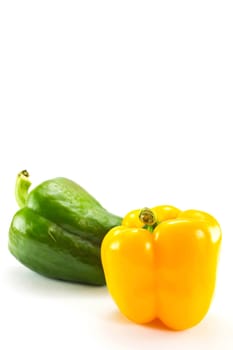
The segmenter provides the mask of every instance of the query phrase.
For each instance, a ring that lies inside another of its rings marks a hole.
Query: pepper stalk
[[[147,208],[143,208],[140,213],[139,216],[140,221],[144,224],[143,228],[147,229],[148,231],[152,233],[153,232],[155,227],[158,225],[158,221],[156,216],[154,212],[151,209]]]
[[[31,186],[31,182],[29,179],[29,174],[27,170],[22,170],[17,176],[15,187],[15,196],[17,203],[21,209],[24,205],[25,207],[28,194],[29,187]]]

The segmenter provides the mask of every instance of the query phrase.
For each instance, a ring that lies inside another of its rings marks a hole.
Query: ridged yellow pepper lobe
[[[175,207],[166,205],[153,208],[146,213],[146,219],[149,211],[155,220],[155,224],[150,226],[140,218],[141,210],[135,210],[126,215],[122,222],[122,226],[115,227],[109,231],[102,242],[101,255],[108,290],[122,313],[131,320],[140,324],[148,323],[158,318],[169,328],[177,330],[187,329],[199,323],[207,313],[211,303],[215,287],[217,263],[221,241],[221,229],[215,218],[204,212],[196,210],[181,211]]]

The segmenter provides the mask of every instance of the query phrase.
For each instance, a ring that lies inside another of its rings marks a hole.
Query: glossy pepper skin
[[[221,241],[221,230],[217,221],[210,215],[204,212],[196,210],[181,211],[173,206],[161,206],[150,209],[132,211],[126,215],[121,226],[111,229],[102,241],[101,254],[108,290],[122,313],[131,320],[140,324],[148,323],[158,318],[169,328],[176,330],[181,330],[189,328],[199,323],[205,316],[210,306],[215,287],[217,263]]]
[[[66,178],[57,178],[45,181],[29,192],[30,182],[28,173],[24,171],[17,176],[15,195],[18,203],[21,208],[14,216],[10,225],[8,246],[11,253],[23,264],[32,270],[51,278],[94,285],[105,285],[105,279],[100,256],[100,246],[103,238],[110,228],[120,224],[122,219],[119,217],[110,213],[101,206],[99,202],[80,186],[74,182]]]

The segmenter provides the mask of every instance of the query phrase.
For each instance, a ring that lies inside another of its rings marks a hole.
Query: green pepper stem
[[[17,176],[15,187],[15,196],[17,203],[21,209],[24,205],[25,207],[28,194],[29,187],[31,186],[31,183],[29,179],[29,172],[28,174],[27,170],[22,170]]]
[[[146,225],[142,227],[147,230],[151,233],[153,233],[154,229],[154,227],[150,225]]]
[[[150,209],[149,208],[145,208],[141,210],[139,216],[140,221],[144,224],[143,228],[147,229],[149,232],[153,232],[154,228],[158,225],[158,221],[156,216],[154,212]]]

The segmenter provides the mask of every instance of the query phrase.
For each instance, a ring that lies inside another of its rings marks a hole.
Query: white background
[[[7,349],[143,349],[233,349],[233,276],[232,272],[233,260],[232,154],[233,144],[231,120],[233,113],[233,7],[230,1],[119,1],[20,1],[2,0],[0,4],[0,239],[0,349]],[[14,186],[16,174],[25,168],[29,171],[34,185],[52,177],[65,176],[75,180],[91,193],[110,211],[122,216],[131,209],[168,203],[183,209],[194,208],[204,210],[216,216],[222,227],[223,239],[215,297],[207,317],[197,326],[185,332],[170,332],[163,329],[134,325],[121,316],[105,288],[93,288],[50,280],[29,271],[11,256],[7,248],[8,230],[12,216],[17,209],[14,197]]]

